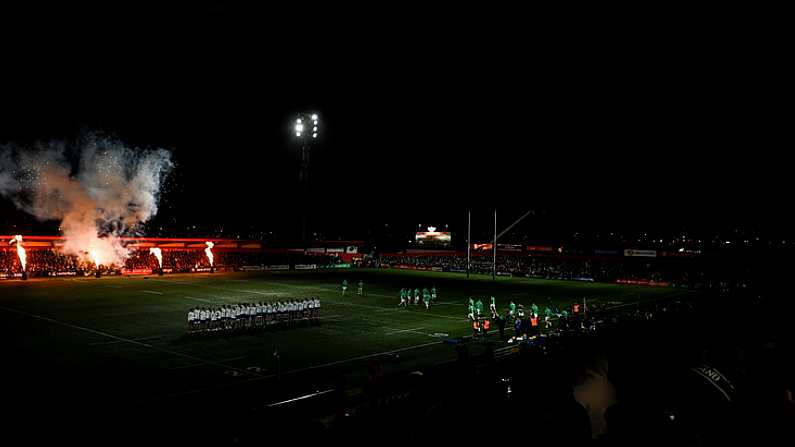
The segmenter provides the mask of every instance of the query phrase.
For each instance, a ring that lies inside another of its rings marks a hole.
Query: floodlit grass
[[[83,278],[0,282],[0,321],[6,334],[7,355],[24,359],[25,367],[61,371],[100,371],[111,376],[134,369],[145,372],[151,386],[133,389],[137,400],[194,394],[252,383],[268,383],[279,373],[284,377],[306,377],[305,384],[319,385],[332,382],[332,374],[366,374],[365,364],[373,358],[401,358],[394,365],[386,364],[386,372],[416,368],[454,358],[456,352],[443,340],[471,334],[465,316],[468,297],[481,298],[487,312],[490,295],[496,297],[501,314],[510,300],[529,306],[533,301],[542,308],[550,301],[563,308],[575,300],[617,305],[687,293],[678,289],[663,289],[547,280],[500,278],[495,282],[486,276],[474,276],[469,280],[462,274],[408,271],[349,270],[258,273],[228,273],[134,277]],[[321,298],[322,325],[225,336],[185,336],[186,313],[193,307],[296,298],[314,296]],[[437,286],[439,302],[428,310],[422,305],[398,308],[398,292],[401,287],[419,288]],[[365,282],[366,296],[356,296],[356,284],[361,277]],[[341,296],[340,282],[346,278],[349,284],[347,296]]]

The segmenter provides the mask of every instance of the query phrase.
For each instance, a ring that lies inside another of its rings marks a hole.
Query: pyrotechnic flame
[[[123,265],[130,254],[121,238],[132,235],[158,211],[158,203],[164,179],[174,166],[169,151],[157,149],[153,150],[131,147],[113,138],[94,132],[86,132],[73,142],[36,143],[32,148],[0,143],[0,198],[9,199],[21,210],[31,214],[41,221],[60,220],[59,230],[65,238],[60,250],[64,254],[78,256],[82,262],[108,266]],[[95,256],[91,256],[86,251],[89,247],[95,250]]]
[[[213,266],[214,258],[213,254],[211,250],[214,246],[214,244],[215,243],[207,241],[206,244],[208,248],[205,249],[205,252],[209,261],[211,267]]]
[[[162,256],[161,249],[156,247],[152,247],[149,251],[151,255],[152,254],[157,258],[159,265],[159,266],[162,270]]]
[[[26,269],[26,258],[27,260],[26,252],[22,244],[22,236],[17,234],[14,238],[9,241],[9,245],[16,242],[16,248],[17,252],[22,268],[23,273]]]
[[[98,269],[100,264],[99,259],[99,254],[97,250],[93,247],[89,249],[89,254],[94,262],[97,269]]]

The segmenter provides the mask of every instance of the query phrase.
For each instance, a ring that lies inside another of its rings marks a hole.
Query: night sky
[[[37,140],[74,138],[86,128],[109,133],[132,145],[172,149],[178,166],[168,181],[155,225],[225,224],[246,225],[293,236],[301,207],[298,148],[290,131],[296,112],[319,112],[322,137],[311,153],[312,229],[331,236],[360,237],[386,224],[403,229],[419,223],[462,225],[468,206],[485,215],[496,205],[508,219],[538,209],[537,230],[672,228],[725,226],[782,227],[789,225],[789,165],[783,153],[784,106],[791,92],[780,89],[784,66],[771,46],[759,46],[760,41],[673,29],[645,32],[641,23],[635,29],[572,33],[557,27],[527,30],[521,23],[487,23],[422,20],[414,26],[370,22],[357,29],[340,22],[285,20],[272,10],[236,10],[212,5],[187,11],[110,11],[89,16],[74,27],[52,16],[35,30],[36,42],[26,42],[7,60],[0,120],[0,141],[27,144]],[[23,220],[4,199],[0,205],[6,224]]]

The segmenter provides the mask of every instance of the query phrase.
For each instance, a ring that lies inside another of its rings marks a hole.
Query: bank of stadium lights
[[[304,130],[307,129],[308,134],[309,124],[304,125],[304,118],[297,118],[295,121],[295,126],[294,128],[295,132],[295,136],[299,138],[305,134]],[[312,121],[312,139],[317,138],[318,132],[318,118],[317,113],[313,113],[309,118],[310,121]]]
[[[297,137],[301,137],[305,133],[305,129],[308,129],[308,122],[305,127],[303,118],[297,118],[294,128]],[[309,120],[312,121],[312,132],[311,134],[313,139],[316,139],[318,136],[319,122],[319,118],[317,114],[311,114]]]

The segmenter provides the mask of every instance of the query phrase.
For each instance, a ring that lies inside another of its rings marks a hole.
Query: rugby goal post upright
[[[492,242],[493,258],[492,279],[496,281],[496,267],[497,245],[497,240],[512,229],[529,215],[534,213],[532,209],[528,211],[511,224],[504,230],[498,234],[497,231],[497,211],[495,207],[494,212],[494,233]],[[468,280],[470,276],[471,260],[471,209],[468,209],[467,238],[467,266],[466,271]]]
[[[496,265],[497,243],[498,239],[514,228],[517,224],[523,220],[529,215],[533,213],[533,210],[530,210],[524,214],[511,224],[504,230],[497,235],[497,211],[495,207],[494,214],[494,237],[492,241],[493,251],[493,280],[497,279],[496,278]]]
[[[470,277],[471,253],[470,254],[471,246],[471,209],[468,209],[468,214],[467,237],[467,267],[466,271],[468,280]]]
[[[496,266],[497,244],[497,211],[495,207],[494,212],[494,238],[492,243],[493,251],[493,263],[492,280],[496,280]]]

